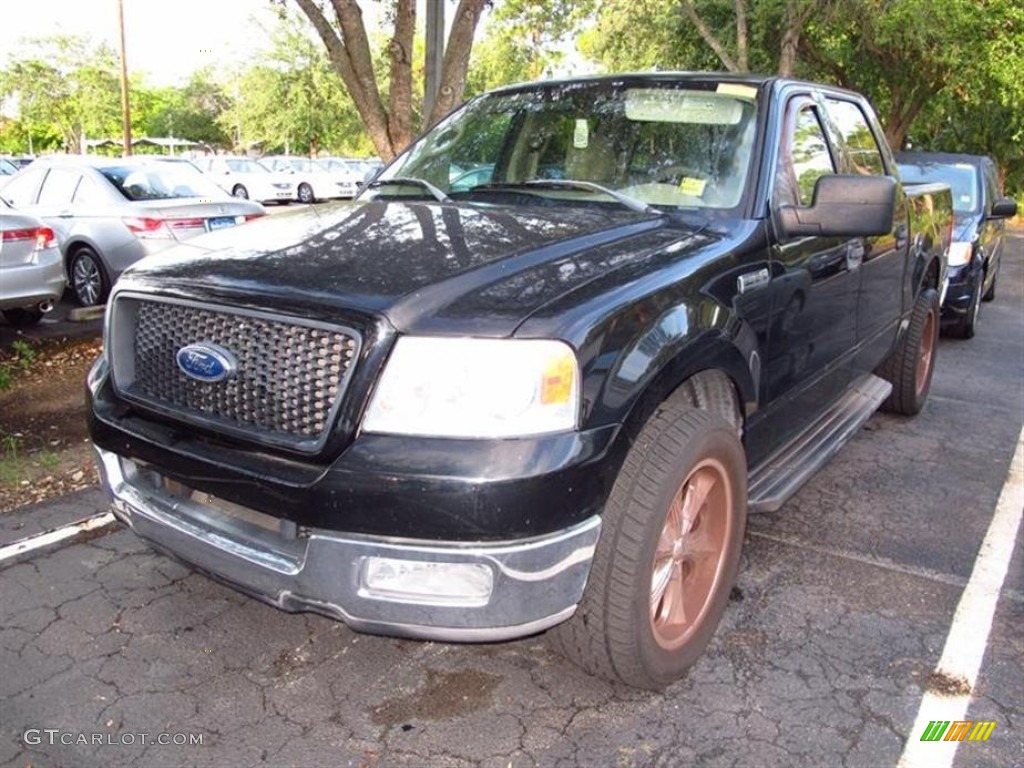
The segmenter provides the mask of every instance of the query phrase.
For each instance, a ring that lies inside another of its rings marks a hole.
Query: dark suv
[[[1017,205],[1013,199],[1002,196],[996,166],[990,157],[964,154],[906,152],[896,154],[903,181],[907,183],[930,182],[946,183],[952,188],[955,219],[953,241],[950,245],[948,283],[942,308],[943,329],[960,338],[972,338],[975,332],[980,302],[994,299],[1004,239],[1005,219],[1016,215]]]

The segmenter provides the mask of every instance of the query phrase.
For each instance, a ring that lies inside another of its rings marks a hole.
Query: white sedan
[[[284,173],[273,171],[256,160],[246,157],[217,155],[197,158],[191,161],[199,169],[210,176],[215,183],[235,197],[263,202],[277,202],[286,204],[297,199],[296,185],[293,177]]]
[[[262,158],[262,162],[276,171],[294,174],[297,191],[297,197],[300,202],[307,203],[334,198],[350,198],[358,193],[357,179],[350,174],[333,171],[324,163],[318,160],[308,158],[291,156],[273,156]]]

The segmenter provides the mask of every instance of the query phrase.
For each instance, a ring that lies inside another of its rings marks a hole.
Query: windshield
[[[756,87],[733,83],[650,80],[635,86],[607,81],[547,85],[516,92],[491,94],[476,99],[438,124],[385,171],[378,179],[416,178],[428,182],[441,191],[459,198],[485,201],[484,192],[509,189],[507,185],[522,185],[517,191],[567,201],[601,198],[601,192],[576,186],[535,184],[545,180],[589,182],[649,205],[694,208],[733,208],[740,203],[748,181],[757,117]],[[423,192],[392,183],[373,189],[374,197]]]
[[[182,163],[154,163],[143,165],[111,166],[98,168],[101,174],[111,182],[126,199],[134,201],[196,197],[220,199],[225,198],[226,193],[206,178],[201,172]]]
[[[18,169],[15,165],[6,159],[0,158],[0,175],[10,175],[15,173]]]
[[[966,163],[946,164],[933,163],[907,164],[901,163],[899,166],[902,180],[911,183],[947,183],[952,189],[954,211],[961,213],[976,213],[979,209],[979,187],[977,170],[974,166]]]
[[[232,158],[225,161],[230,171],[236,173],[252,173],[261,174],[270,172],[268,168],[254,160],[242,158]]]
[[[319,162],[308,158],[280,158],[277,162],[276,167],[283,170],[285,169],[300,173],[321,173],[326,172],[326,168]]]

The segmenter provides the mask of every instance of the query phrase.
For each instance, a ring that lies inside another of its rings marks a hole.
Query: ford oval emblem
[[[224,380],[235,373],[237,369],[237,362],[232,353],[220,346],[209,343],[197,343],[185,346],[179,349],[176,354],[177,364],[181,371],[191,378],[202,382],[213,383]]]

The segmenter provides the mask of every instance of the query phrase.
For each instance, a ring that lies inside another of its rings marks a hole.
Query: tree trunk
[[[436,123],[462,101],[466,83],[468,67],[475,32],[481,13],[488,0],[460,0],[446,46],[442,67],[439,87],[432,111],[424,126],[426,128]]]
[[[691,0],[679,0],[685,14],[693,24],[704,41],[716,54],[724,67],[731,72],[743,73],[748,71],[748,64],[747,55],[748,47],[745,0],[734,0],[737,34],[737,57],[733,57],[722,42],[717,38],[698,13]]]
[[[797,12],[798,0],[790,0],[786,4],[785,10],[784,27],[783,31],[778,69],[778,75],[786,77],[792,76],[799,47],[801,31],[806,19],[804,14]]]
[[[380,158],[387,162],[406,147],[414,137],[412,93],[412,56],[416,15],[416,0],[396,0],[394,33],[389,44],[390,76],[389,105],[385,108],[374,74],[372,56],[358,0],[329,0],[336,20],[336,27],[325,15],[319,0],[293,0],[313,25],[326,48],[333,66],[347,89]],[[451,30],[440,75],[439,90],[428,125],[433,124],[461,102],[464,92],[469,60],[477,24],[487,0],[460,0]]]
[[[341,22],[341,37],[330,23],[314,0],[294,0],[313,25],[325,46],[332,64],[348,91],[379,156],[386,162],[395,156],[396,150],[392,144],[388,128],[388,120],[372,70],[372,63],[359,9],[355,3],[342,0],[332,0],[337,15],[339,6],[347,15],[358,17],[355,25],[350,18],[347,26],[361,28],[363,45],[356,42],[351,43],[346,36],[346,24]],[[358,51],[362,51],[362,62],[357,66],[355,60],[361,57]],[[365,77],[368,69],[369,77]]]
[[[388,50],[391,62],[390,76],[388,130],[391,146],[396,152],[411,143],[413,137],[412,120],[413,107],[412,90],[412,69],[413,47],[416,18],[416,0],[398,0],[396,7],[395,31]]]

